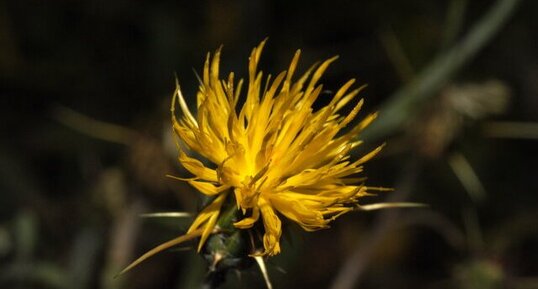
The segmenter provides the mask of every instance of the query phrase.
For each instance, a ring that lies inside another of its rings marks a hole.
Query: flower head
[[[242,219],[233,224],[237,229],[248,229],[262,221],[264,230],[263,241],[263,255],[274,255],[280,253],[281,220],[286,217],[308,231],[326,228],[335,218],[354,209],[358,204],[358,199],[368,194],[363,177],[356,177],[363,169],[362,165],[380,151],[381,146],[355,161],[350,160],[350,151],[362,143],[355,138],[376,117],[375,113],[369,115],[355,125],[348,128],[363,104],[362,100],[356,100],[358,94],[365,86],[351,90],[355,80],[350,80],[337,90],[326,106],[316,110],[312,107],[317,98],[329,96],[322,95],[323,87],[318,81],[335,57],[313,66],[300,76],[294,77],[301,52],[296,52],[288,69],[273,77],[265,77],[257,68],[265,41],[252,50],[249,60],[249,74],[245,89],[241,79],[236,83],[233,72],[223,81],[220,76],[219,67],[221,50],[207,56],[198,93],[196,115],[190,112],[178,86],[172,104],[172,119],[174,131],[188,148],[203,157],[204,161],[190,156],[181,149],[179,153],[179,161],[194,177],[186,181],[204,195],[214,196],[214,200],[197,216],[187,233],[201,236],[199,250],[214,230],[225,200],[233,197],[242,214]],[[354,103],[351,111],[345,115],[340,114],[342,108],[350,103]],[[173,111],[177,100],[183,115],[178,119]],[[241,98],[241,91],[246,91],[246,98]]]

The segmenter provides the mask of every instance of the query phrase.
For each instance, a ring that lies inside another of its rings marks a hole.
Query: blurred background
[[[192,220],[141,218],[140,214],[164,211],[196,212],[200,205],[199,194],[188,186],[164,175],[189,176],[179,165],[170,122],[169,105],[177,73],[184,95],[192,102],[198,85],[195,72],[201,70],[206,53],[223,45],[222,72],[246,76],[248,54],[262,39],[269,37],[260,65],[263,71],[275,74],[286,69],[296,49],[303,50],[302,72],[317,60],[340,55],[322,80],[328,95],[351,77],[369,85],[363,94],[366,112],[381,111],[378,121],[360,137],[367,143],[356,151],[359,156],[369,148],[387,142],[384,152],[365,166],[370,185],[396,188],[367,201],[409,201],[425,203],[429,208],[350,213],[333,223],[332,229],[307,234],[290,223],[283,244],[283,254],[269,260],[267,266],[275,288],[538,288],[538,21],[538,2],[510,0],[385,1],[239,1],[107,0],[78,1],[0,0],[0,288],[134,288],[198,288],[205,272],[204,261],[187,246],[160,254],[123,276],[112,279],[124,266],[145,251],[184,232]],[[237,274],[231,273],[224,288],[266,288],[256,266]]]

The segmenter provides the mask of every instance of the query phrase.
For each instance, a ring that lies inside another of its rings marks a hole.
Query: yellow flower
[[[329,223],[341,215],[356,209],[367,211],[387,208],[420,207],[424,205],[415,203],[380,203],[365,205],[358,205],[359,198],[368,195],[370,190],[385,191],[390,189],[364,186],[364,177],[356,176],[363,171],[362,165],[381,151],[382,145],[355,161],[350,160],[350,151],[361,144],[356,136],[375,119],[377,114],[370,114],[352,127],[348,127],[360,110],[364,100],[354,101],[358,94],[365,86],[350,90],[355,80],[350,80],[338,89],[327,105],[317,110],[313,109],[313,105],[323,90],[318,81],[335,57],[313,66],[295,80],[294,75],[300,56],[300,51],[296,52],[287,71],[282,72],[273,78],[269,75],[264,81],[262,72],[256,71],[265,41],[252,50],[249,60],[249,75],[245,100],[240,99],[243,80],[235,82],[233,73],[229,74],[227,80],[221,80],[219,74],[220,48],[213,57],[207,56],[197,97],[197,113],[193,116],[177,84],[171,106],[173,129],[183,143],[211,164],[207,165],[180,149],[179,161],[195,177],[183,179],[203,194],[211,197],[213,201],[199,213],[186,234],[155,247],[128,265],[118,275],[125,273],[153,255],[184,242],[200,237],[198,248],[199,252],[211,234],[221,233],[218,223],[228,227],[229,217],[225,213],[219,221],[222,208],[231,200],[235,201],[242,219],[232,225],[239,230],[252,228],[260,219],[263,224],[263,253],[255,249],[251,256],[263,264],[262,255],[271,256],[280,253],[281,218],[285,217],[301,226],[306,232],[330,227]],[[352,101],[356,102],[348,115],[339,115],[340,110]],[[182,118],[176,119],[175,108],[178,102],[182,112]],[[215,252],[213,261],[217,262],[223,257],[221,252]],[[266,276],[264,264],[259,266]],[[170,213],[158,213],[159,217]]]
[[[215,196],[214,201],[199,213],[186,234],[200,236],[198,251],[214,231],[221,209],[228,198],[233,196],[244,217],[233,225],[240,229],[248,229],[261,219],[264,229],[263,243],[264,249],[263,255],[274,255],[280,253],[281,219],[286,218],[300,225],[304,230],[311,231],[326,228],[335,218],[356,208],[359,198],[368,194],[368,188],[363,184],[364,178],[355,176],[363,171],[362,165],[380,151],[381,146],[357,160],[350,161],[350,151],[362,143],[356,138],[363,129],[376,118],[376,113],[369,115],[351,128],[346,128],[356,116],[363,104],[363,100],[356,101],[357,95],[365,86],[350,90],[355,80],[349,80],[337,91],[327,105],[317,110],[313,109],[313,104],[318,98],[327,97],[318,81],[335,57],[313,66],[296,80],[294,76],[300,56],[300,51],[296,52],[287,71],[282,72],[275,77],[265,77],[257,68],[265,41],[252,50],[249,60],[249,73],[245,100],[241,99],[243,79],[236,82],[231,72],[225,81],[219,76],[220,49],[212,56],[207,56],[197,97],[197,114],[190,113],[178,85],[172,105],[172,115],[173,129],[185,145],[208,161],[208,165],[180,150],[179,161],[194,177],[186,181],[206,196]],[[346,115],[338,114],[349,102],[355,102],[353,109]],[[177,100],[182,111],[182,117],[177,119],[174,112]]]

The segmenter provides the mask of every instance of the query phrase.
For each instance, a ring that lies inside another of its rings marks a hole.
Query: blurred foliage
[[[310,234],[286,225],[290,233],[280,256],[268,260],[268,270],[275,288],[338,288],[336,279],[345,278],[354,288],[538,288],[538,166],[538,71],[536,1],[524,1],[488,39],[454,69],[409,107],[384,110],[403,89],[427,76],[438,59],[467,40],[474,43],[480,40],[466,35],[497,1],[478,0],[422,1],[231,1],[113,0],[70,1],[0,0],[0,8],[0,246],[0,288],[197,288],[205,276],[203,257],[183,248],[158,255],[123,277],[112,279],[124,266],[151,247],[183,233],[191,221],[187,218],[140,218],[140,214],[161,211],[196,211],[203,204],[194,189],[164,175],[187,176],[176,160],[176,149],[171,132],[168,107],[177,73],[185,96],[193,100],[198,85],[194,71],[199,71],[207,53],[224,44],[222,70],[246,75],[246,56],[252,47],[269,36],[262,63],[263,71],[281,71],[299,47],[303,52],[303,70],[311,62],[338,54],[341,59],[331,67],[323,81],[328,92],[351,77],[369,85],[364,94],[367,110],[381,109],[380,126],[394,122],[396,128],[365,144],[372,147],[385,140],[388,145],[383,154],[367,167],[370,183],[396,188],[395,192],[375,197],[426,203],[431,209],[352,214],[339,219],[331,229]],[[224,288],[264,288],[264,280],[255,265],[248,270],[229,275]],[[390,119],[394,111],[405,117]],[[501,22],[496,15],[491,23]]]

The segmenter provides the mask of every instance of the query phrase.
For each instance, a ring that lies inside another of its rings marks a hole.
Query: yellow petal
[[[263,237],[263,241],[265,250],[263,254],[271,256],[278,254],[280,251],[280,245],[279,241],[282,233],[281,228],[281,221],[275,213],[271,205],[268,201],[263,198],[260,198],[258,204],[260,208],[263,220],[265,231],[265,233]]]
[[[198,216],[195,220],[191,225],[187,233],[193,232],[203,227],[203,229],[198,247],[198,251],[200,251],[204,244],[206,240],[213,231],[217,220],[220,213],[221,208],[229,192],[224,192],[217,197],[214,201],[200,212]]]
[[[228,186],[224,186],[218,187],[216,186],[211,183],[193,180],[188,180],[188,183],[198,190],[200,192],[208,196],[212,196],[217,194],[230,187]]]
[[[179,160],[182,165],[191,173],[199,178],[209,181],[213,182],[217,182],[218,180],[216,171],[208,168],[203,165],[203,163],[196,159],[188,156],[181,150],[179,152]]]
[[[308,206],[300,197],[301,194],[295,194],[295,200],[293,196],[289,195],[289,197],[284,197],[285,193],[281,193],[272,197],[272,203],[275,207],[275,209],[291,220],[297,223],[304,229],[308,231],[316,230],[327,227],[327,222],[319,210],[325,207],[315,202],[309,203],[313,206]]]
[[[259,208],[255,207],[252,210],[252,215],[249,217],[244,218],[241,220],[235,223],[234,222],[234,226],[240,229],[246,229],[251,228],[254,224],[259,218],[260,212]]]

